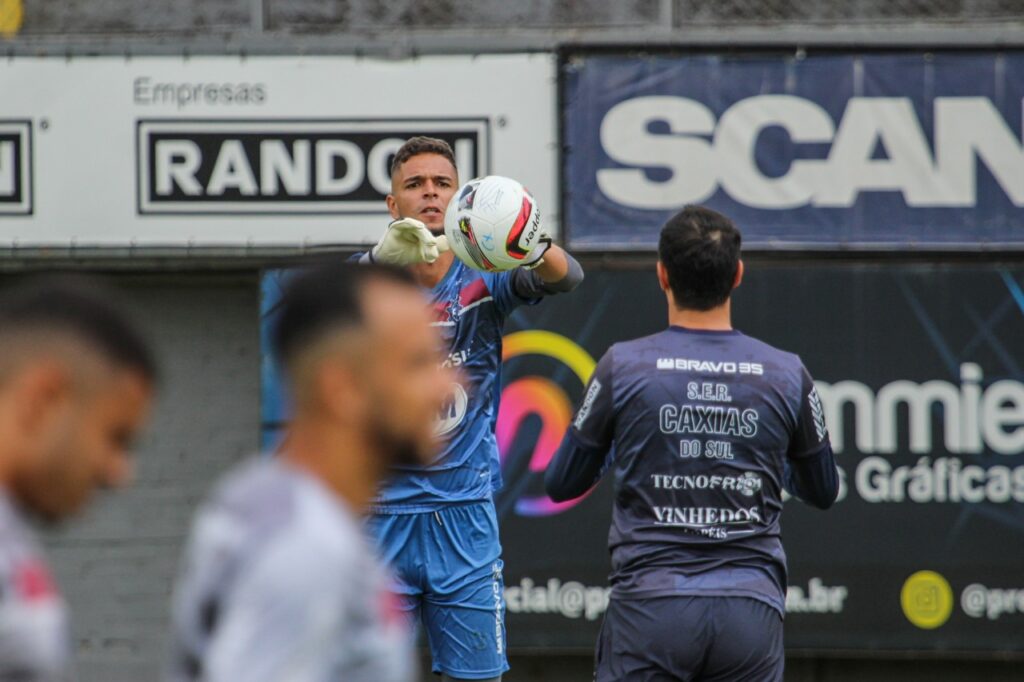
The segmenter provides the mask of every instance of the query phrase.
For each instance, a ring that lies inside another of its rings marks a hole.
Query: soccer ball
[[[471,180],[462,186],[451,200],[446,210],[444,229],[450,247],[456,256],[470,268],[487,272],[507,271],[520,266],[538,244],[542,233],[540,212],[533,197],[518,181],[503,176],[487,176]]]

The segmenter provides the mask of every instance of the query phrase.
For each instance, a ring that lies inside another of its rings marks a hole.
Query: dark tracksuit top
[[[612,598],[619,599],[671,596],[730,596],[760,599],[784,615],[787,564],[779,533],[784,489],[814,506],[827,509],[838,495],[838,477],[818,394],[800,358],[736,331],[702,331],[671,327],[657,334],[612,346],[599,362],[575,419],[546,473],[545,486],[556,502],[582,495],[608,470],[614,473],[616,489],[609,543],[612,562]]]

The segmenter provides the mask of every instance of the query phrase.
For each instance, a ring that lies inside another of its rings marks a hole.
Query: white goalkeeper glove
[[[435,262],[441,252],[447,250],[447,240],[439,242],[439,238],[434,236],[422,222],[412,218],[401,218],[390,223],[381,239],[370,252],[370,261],[384,263],[402,267],[415,264]]]
[[[532,270],[542,265],[544,256],[551,247],[553,243],[552,238],[546,233],[542,233],[539,238],[538,243],[524,260],[520,266],[528,270]]]

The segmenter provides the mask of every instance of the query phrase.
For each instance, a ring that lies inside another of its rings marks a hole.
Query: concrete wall
[[[169,593],[194,507],[222,471],[258,447],[259,411],[258,292],[256,274],[216,276],[154,276],[121,278],[135,313],[158,350],[163,380],[153,421],[138,450],[137,481],[132,488],[105,495],[83,517],[45,539],[57,577],[72,608],[74,633],[78,642],[82,682],[142,682],[156,679],[165,646]]]
[[[269,32],[285,39],[301,35],[355,35],[369,40],[371,33],[401,34],[424,29],[485,31],[492,38],[508,31],[541,29],[565,32],[567,37],[576,37],[579,30],[638,28],[653,32],[721,26],[788,26],[862,24],[877,26],[895,22],[906,25],[923,23],[973,25],[987,22],[1020,23],[1024,20],[1021,4],[1007,0],[828,0],[797,2],[765,2],[761,0],[538,0],[511,3],[503,0],[232,0],[45,0],[23,0],[24,16],[21,37],[55,36],[63,38],[150,36],[218,37]]]

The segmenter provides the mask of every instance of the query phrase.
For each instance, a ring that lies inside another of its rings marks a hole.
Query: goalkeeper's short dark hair
[[[35,276],[11,285],[0,293],[0,341],[9,335],[36,334],[46,337],[59,335],[67,337],[93,351],[114,365],[139,373],[148,381],[155,382],[157,378],[157,366],[149,345],[118,304],[116,292],[107,288],[97,280],[80,276],[62,275]]]
[[[392,266],[333,262],[311,265],[297,274],[286,284],[282,298],[277,308],[277,320],[273,329],[272,344],[278,363],[286,369],[306,350],[320,341],[326,335],[347,329],[359,329],[365,324],[364,289],[371,281],[387,281],[416,289],[415,280],[409,272]]]
[[[436,154],[444,157],[456,168],[455,155],[449,143],[442,139],[424,136],[416,136],[407,140],[398,150],[392,160],[390,171],[392,177],[406,161],[415,156],[422,154]]]
[[[731,220],[722,214],[702,206],[687,206],[666,222],[661,231],[658,248],[659,258],[665,268],[676,305],[681,309],[706,311],[723,304],[731,295],[740,259],[741,234]]]

